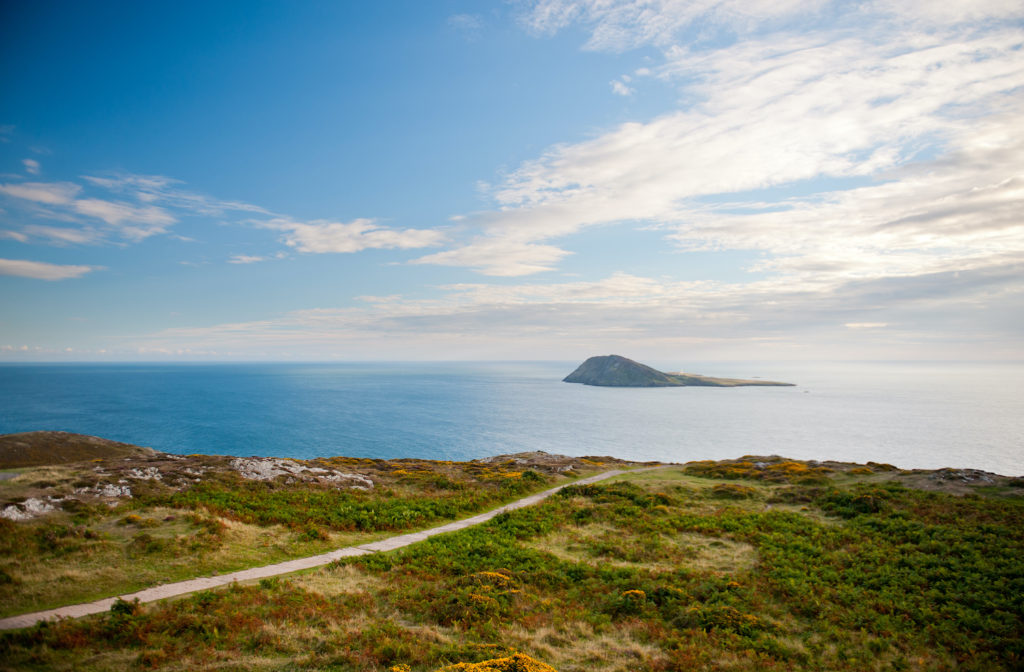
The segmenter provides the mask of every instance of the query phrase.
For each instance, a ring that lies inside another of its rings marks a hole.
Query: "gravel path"
[[[592,483],[626,473],[627,470],[611,470],[529,496],[498,508],[475,516],[418,532],[395,536],[376,542],[342,548],[327,553],[221,575],[194,579],[157,586],[119,597],[128,601],[138,598],[140,602],[145,603],[243,581],[250,581],[322,566],[342,558],[395,550],[426,539],[435,535],[459,530],[486,522],[501,513],[536,504],[567,486]],[[113,597],[92,602],[73,605],[0,619],[0,630],[5,630],[28,627],[42,621],[66,617],[74,618],[108,611],[117,598]],[[634,472],[664,468],[665,465],[627,471]]]

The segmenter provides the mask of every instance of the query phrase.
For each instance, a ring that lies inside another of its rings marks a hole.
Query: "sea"
[[[55,430],[94,435],[174,453],[307,458],[330,456],[464,460],[527,451],[676,462],[758,455],[779,455],[797,459],[886,462],[904,468],[973,468],[1014,476],[1024,474],[1024,364],[928,363],[811,363],[702,362],[684,367],[687,372],[716,376],[771,379],[795,383],[796,387],[684,388],[602,388],[561,382],[579,362],[449,362],[437,363],[0,364],[0,433]]]

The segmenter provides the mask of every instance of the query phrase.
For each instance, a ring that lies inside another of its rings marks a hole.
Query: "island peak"
[[[720,378],[684,373],[666,373],[619,355],[591,356],[562,381],[595,386],[624,387],[669,387],[692,386],[717,387],[759,386],[790,386],[794,384],[757,379],[742,379]]]

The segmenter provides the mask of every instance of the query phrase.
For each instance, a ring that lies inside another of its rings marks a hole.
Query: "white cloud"
[[[25,241],[37,238],[60,244],[71,243],[101,242],[112,235],[134,242],[168,232],[183,216],[226,217],[230,212],[271,216],[270,220],[235,220],[241,223],[285,232],[283,243],[301,252],[320,253],[350,253],[370,249],[413,249],[440,245],[446,238],[441,231],[426,229],[397,229],[379,225],[372,219],[358,219],[348,222],[326,220],[296,221],[249,203],[216,199],[181,189],[181,182],[164,176],[120,174],[112,176],[82,176],[87,185],[131,200],[116,200],[91,196],[82,197],[83,186],[69,182],[0,184],[0,194],[48,207],[37,207],[29,213],[35,218],[81,223],[85,217],[106,223],[106,228],[83,227],[77,230],[31,224],[6,236]],[[237,254],[232,263],[250,263],[265,258]],[[180,240],[194,240],[179,235]]]
[[[91,184],[116,193],[126,194],[143,203],[150,204],[159,203],[164,206],[190,214],[209,216],[220,216],[227,212],[242,212],[269,215],[273,214],[262,207],[238,201],[221,200],[182,189],[180,180],[158,175],[117,174],[113,176],[104,177],[83,175],[83,179]]]
[[[540,35],[549,35],[575,24],[583,25],[591,34],[584,48],[595,50],[621,51],[645,45],[667,48],[688,40],[696,43],[709,42],[722,35],[745,37],[760,31],[784,29],[791,24],[799,25],[804,30],[828,22],[876,29],[894,21],[909,26],[921,25],[923,30],[965,23],[979,23],[992,20],[1009,20],[1024,17],[1024,8],[1018,0],[952,0],[940,3],[927,0],[882,0],[852,3],[832,0],[534,0],[520,18],[524,26]]]
[[[164,209],[153,206],[135,206],[128,203],[89,198],[75,201],[74,210],[78,213],[101,220],[114,227],[125,237],[136,242],[153,235],[165,233],[170,226],[177,222],[176,218]]]
[[[636,91],[630,87],[622,80],[613,80],[609,83],[614,94],[626,97],[633,95]]]
[[[685,249],[761,249],[775,254],[755,264],[751,270],[783,274],[793,282],[813,282],[823,277],[853,278],[904,278],[955,270],[976,270],[1024,261],[1024,228],[1019,215],[1024,198],[1024,143],[1004,119],[994,119],[955,138],[959,150],[939,160],[907,166],[889,175],[886,181],[857,188],[793,198],[767,209],[754,202],[728,202],[691,209],[685,225],[678,226],[672,236]]]
[[[39,175],[41,168],[39,161],[29,158],[27,158],[22,160],[26,172],[32,175]]]
[[[286,232],[283,242],[301,252],[316,253],[353,253],[368,249],[412,249],[438,245],[445,239],[441,231],[422,229],[411,229],[397,230],[377,225],[373,219],[361,218],[347,223],[324,220],[315,220],[308,222],[299,222],[281,218],[261,222],[260,226]]]
[[[27,242],[29,238],[40,238],[48,240],[59,245],[68,244],[88,244],[96,242],[102,238],[101,232],[90,228],[83,229],[40,225],[28,225],[23,228],[22,233],[24,237],[23,242]]]
[[[92,271],[97,270],[101,267],[78,265],[62,265],[26,260],[0,259],[0,275],[5,275],[53,281],[80,277]]]
[[[683,30],[698,22],[704,30],[726,27],[731,31],[746,33],[768,22],[799,16],[811,15],[830,3],[826,0],[624,0],[616,2],[607,0],[539,0],[520,18],[527,28],[540,34],[552,34],[575,23],[584,24],[592,33],[585,47],[594,50],[622,51],[646,44],[665,46],[672,44]]]
[[[43,210],[41,214],[48,219],[65,218],[69,215],[81,215],[103,221],[125,238],[136,241],[165,231],[178,220],[174,216],[162,208],[150,205],[137,206],[129,203],[93,198],[78,198],[83,188],[79,185],[67,182],[50,183],[25,183],[0,185],[0,192],[14,198],[53,207],[62,210],[63,214]]]
[[[29,238],[25,233],[9,230],[2,230],[0,233],[0,238],[4,238],[11,239],[24,243],[28,242]]]
[[[470,267],[486,275],[499,276],[517,276],[552,270],[555,263],[571,253],[553,246],[542,245],[496,237],[494,238],[479,238],[464,246],[418,258],[410,263]]]
[[[1024,17],[1024,6],[1016,0],[948,0],[940,3],[927,0],[901,0],[895,3],[891,0],[877,1],[867,4],[869,10],[893,15],[901,19],[941,25],[982,21],[992,19],[1010,19]]]
[[[442,355],[455,357],[520,355],[577,356],[580,351],[605,351],[618,348],[679,352],[683,347],[691,358],[716,353],[743,358],[772,351],[790,359],[839,352],[849,355],[849,331],[856,328],[862,353],[882,352],[916,358],[936,355],[929,343],[954,334],[966,354],[980,346],[991,347],[991,356],[1006,355],[1007,327],[986,307],[991,296],[1012,287],[1020,268],[996,272],[944,273],[918,279],[914,287],[895,288],[884,281],[843,281],[833,278],[815,287],[796,287],[775,279],[743,283],[668,280],[618,273],[596,281],[517,284],[458,284],[441,287],[439,298],[414,299],[399,295],[361,297],[364,306],[302,310],[257,321],[165,330],[143,339],[147,347],[231,350],[243,345],[265,354],[300,349],[308,354],[342,350],[372,357]],[[1024,292],[1018,292],[1014,305],[1024,308]],[[879,296],[888,296],[887,305],[879,305]],[[950,300],[956,302],[958,311],[948,310]]]
[[[16,198],[49,205],[67,205],[72,203],[77,195],[81,190],[81,186],[63,181],[58,183],[34,183],[4,184],[0,185],[0,193]]]
[[[708,98],[700,109],[674,112],[646,124],[628,123],[591,141],[556,148],[512,173],[495,195],[502,206],[570,205],[581,222],[594,221],[586,206],[598,206],[601,220],[670,217],[680,199],[761,188],[817,177],[867,175],[903,162],[924,141],[959,130],[962,120],[941,113],[949,107],[996,107],[1010,103],[999,98],[1024,85],[1024,53],[1019,35],[1007,34],[949,46],[929,44],[911,52],[890,53],[853,40],[826,46],[801,40],[791,44],[761,43],[694,62],[682,54],[672,65],[693,75],[696,66],[706,69],[700,89]],[[609,200],[621,204],[608,211]]]
[[[538,30],[556,30],[576,21],[594,30],[590,45],[611,48],[652,42],[664,48],[665,64],[650,71],[681,90],[688,105],[645,123],[629,122],[582,143],[555,146],[537,159],[521,165],[490,191],[499,209],[467,218],[487,234],[465,246],[425,257],[419,262],[463,265],[493,274],[519,274],[548,270],[567,252],[549,244],[589,226],[627,221],[659,226],[682,250],[761,250],[770,254],[749,269],[803,283],[828,278],[907,278],[946,271],[994,268],[1018,259],[1024,249],[1024,231],[1018,214],[1024,207],[1024,148],[1017,129],[1024,127],[1024,34],[1016,27],[992,25],[916,29],[917,12],[910,4],[900,10],[915,20],[894,21],[891,12],[855,11],[858,26],[793,32],[772,28],[772,19],[800,9],[799,3],[752,3],[750,12],[763,31],[723,45],[675,44],[675,35],[696,18],[732,25],[739,4],[727,2],[540,2],[529,19]],[[1008,5],[983,2],[973,16],[1000,16]],[[501,263],[504,247],[538,259]],[[844,178],[859,186],[840,190],[821,178]],[[797,189],[783,200],[767,189]]]
[[[265,257],[240,254],[234,255],[229,259],[228,263],[235,264],[248,264],[260,262],[265,260]]]

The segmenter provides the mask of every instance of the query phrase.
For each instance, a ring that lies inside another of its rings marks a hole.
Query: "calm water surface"
[[[422,364],[0,365],[0,433],[48,429],[85,433],[178,453],[292,456],[416,457],[459,460],[529,450],[667,461],[731,458],[747,454],[779,454],[795,458],[890,462],[904,468],[971,467],[1013,475],[1024,475],[1024,367],[983,365],[803,365],[710,363],[686,367],[690,372],[727,376],[755,376],[798,383],[796,388],[695,388],[627,389],[587,387],[559,382],[576,366],[574,362]]]

